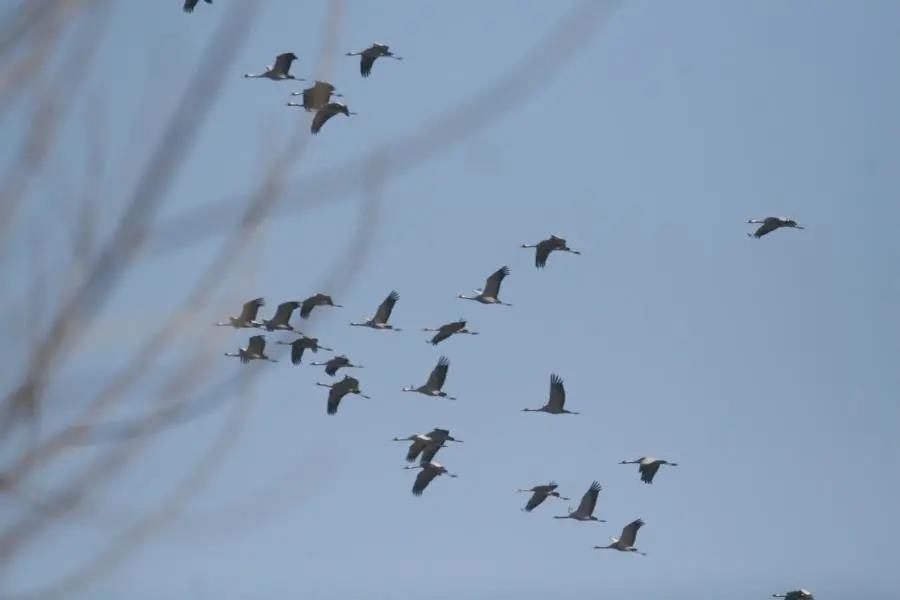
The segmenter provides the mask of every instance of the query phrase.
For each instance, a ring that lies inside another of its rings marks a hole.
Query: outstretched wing
[[[641,519],[637,519],[624,527],[620,536],[618,544],[626,548],[634,547],[636,540],[637,531],[645,524]]]
[[[434,390],[440,390],[444,384],[449,367],[449,361],[445,356],[441,356],[431,373],[426,384],[427,387]]]
[[[254,321],[257,317],[259,308],[265,305],[264,299],[261,297],[249,301],[243,304],[240,319],[241,321],[248,322]]]
[[[775,230],[780,227],[782,223],[780,219],[772,217],[765,218],[763,223],[753,234],[754,238],[759,238]]]
[[[307,343],[305,341],[306,338],[300,338],[291,343],[291,360],[293,365],[301,364],[302,358],[304,352],[307,347]]]
[[[553,248],[553,243],[549,240],[543,240],[537,244],[535,259],[535,266],[538,268],[544,268],[547,260]]]
[[[346,393],[336,385],[330,389],[327,404],[327,415],[335,415],[341,400]]]
[[[416,478],[412,490],[413,495],[420,496],[428,485],[437,475],[437,471],[429,468],[423,468]]]
[[[247,353],[254,355],[261,355],[264,353],[265,345],[265,340],[264,336],[260,335],[250,337],[247,349]]]
[[[304,300],[300,308],[300,314],[301,318],[307,318],[310,316],[311,312],[318,304],[318,295],[314,295]]]
[[[535,491],[529,499],[523,510],[530,512],[531,511],[545,501],[547,497],[547,493],[542,491]]]
[[[602,488],[598,482],[594,480],[589,489],[584,495],[576,511],[576,512],[585,517],[593,514],[599,494]]]
[[[399,294],[395,291],[392,291],[379,306],[373,320],[377,323],[386,324],[389,319],[395,305],[399,298]]]
[[[548,406],[549,409],[558,411],[563,409],[565,401],[565,393],[563,381],[557,374],[551,374],[550,392]]]
[[[284,53],[278,55],[275,62],[274,67],[274,71],[287,75],[289,71],[292,63],[294,59],[294,55],[291,53]]]
[[[288,325],[291,315],[300,305],[300,303],[296,301],[287,301],[289,302],[284,302],[278,305],[276,312],[272,320],[275,325]]]
[[[370,51],[372,49],[366,51],[361,55],[360,68],[360,72],[362,77],[368,77],[370,74],[376,58],[378,57],[375,53]]]
[[[484,296],[496,298],[498,297],[501,281],[509,274],[509,270],[507,266],[503,266],[487,278],[483,292]]]
[[[335,114],[333,112],[323,107],[316,112],[311,125],[311,134],[317,134],[325,123]]]
[[[655,475],[660,467],[660,463],[656,462],[653,462],[645,464],[640,464],[639,469],[641,479],[644,483],[651,484]]]

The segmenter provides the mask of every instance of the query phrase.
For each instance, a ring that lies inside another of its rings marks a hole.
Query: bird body
[[[374,317],[364,317],[362,322],[351,323],[351,326],[356,326],[369,327],[374,329],[385,330],[402,331],[388,324],[389,318],[396,303],[399,299],[399,295],[396,291],[392,291],[379,306]]]
[[[292,92],[291,96],[302,96],[302,103],[298,103],[288,102],[288,106],[302,107],[308,112],[316,111],[327,105],[331,100],[331,96],[342,97],[342,94],[336,92],[334,86],[330,83],[317,80],[313,86],[305,89],[300,92]]]
[[[325,372],[330,376],[334,376],[340,368],[363,368],[363,366],[352,364],[347,356],[343,355],[339,355],[331,358],[327,361],[323,362],[312,362],[311,365],[320,366],[325,366]]]
[[[556,490],[559,485],[552,481],[547,484],[535,486],[529,489],[519,489],[518,492],[530,492],[532,494],[522,511],[530,512],[545,501],[549,497],[554,497],[569,501],[569,498],[561,496]]]
[[[277,343],[281,345],[291,345],[291,361],[293,365],[301,364],[303,355],[306,349],[316,353],[320,350],[332,351],[334,350],[320,345],[318,338],[302,336],[291,342],[278,341]]]
[[[573,254],[580,255],[581,253],[568,247],[565,239],[551,234],[550,237],[535,244],[521,244],[522,248],[536,248],[535,259],[535,264],[536,268],[545,268],[547,260],[551,252],[556,251],[568,252]]]
[[[251,336],[246,347],[239,349],[237,353],[225,353],[225,356],[238,357],[243,364],[247,364],[252,360],[263,360],[273,362],[277,362],[277,360],[269,358],[265,353],[265,338],[261,335]]]
[[[261,297],[250,300],[243,304],[241,314],[237,317],[229,317],[228,322],[220,322],[215,324],[218,326],[230,326],[236,329],[243,328],[262,327],[262,323],[256,320],[258,314],[259,308],[265,305],[265,300]]]
[[[645,524],[641,519],[637,519],[624,527],[619,538],[612,538],[612,543],[607,546],[594,546],[595,549],[612,549],[624,552],[634,552],[646,556],[646,554],[640,551],[634,546],[638,530]]]
[[[466,296],[460,293],[457,297],[461,299],[473,300],[485,304],[495,304],[507,306],[513,305],[502,302],[499,298],[499,292],[501,283],[506,276],[509,275],[509,267],[503,266],[487,278],[484,288],[475,290],[475,296]]]
[[[417,392],[426,395],[444,397],[450,400],[454,400],[457,398],[449,396],[441,390],[446,378],[449,367],[449,361],[445,356],[441,356],[429,376],[427,381],[424,385],[416,387],[411,385],[402,389],[405,392]]]
[[[557,374],[551,374],[550,393],[547,403],[543,406],[536,409],[525,408],[521,411],[528,412],[544,412],[550,414],[580,414],[577,412],[568,410],[564,408],[566,396],[563,381]]]
[[[293,80],[302,81],[306,80],[302,78],[297,78],[289,72],[293,61],[298,58],[293,52],[288,53],[283,53],[278,55],[273,65],[265,68],[264,72],[257,74],[245,74],[244,78],[266,78],[275,81]]]
[[[317,110],[311,125],[311,133],[315,135],[319,132],[323,125],[332,117],[338,114],[344,114],[345,116],[356,115],[357,113],[349,111],[347,105],[339,102],[330,102]]]
[[[350,394],[354,394],[370,400],[370,397],[362,393],[359,387],[359,381],[351,376],[346,376],[340,381],[333,384],[316,383],[319,386],[330,388],[327,404],[327,414],[332,415],[336,414],[339,405],[344,396]]]
[[[761,220],[757,219],[747,220],[748,224],[762,224],[755,232],[746,234],[750,237],[758,239],[771,232],[781,228],[787,228],[804,229],[804,227],[798,225],[796,221],[786,217],[773,217],[771,216]]]
[[[288,301],[278,305],[275,315],[271,319],[263,321],[263,326],[269,331],[280,330],[297,331],[290,325],[289,321],[292,314],[301,304],[296,301]]]
[[[772,594],[772,597],[780,598],[784,598],[787,600],[814,600],[813,594],[807,590],[801,589],[779,594]]]
[[[568,515],[564,516],[556,516],[553,518],[562,519],[569,518],[580,521],[587,521],[606,522],[605,520],[599,519],[593,515],[600,491],[602,490],[602,486],[596,481],[594,481],[582,498],[575,512],[570,510]]]
[[[320,306],[343,307],[334,303],[330,295],[322,293],[318,293],[305,299],[300,306],[300,317],[304,319],[308,319],[312,311],[315,307]]]
[[[467,322],[461,318],[460,320],[442,325],[436,329],[432,328],[424,328],[423,331],[428,332],[437,332],[428,342],[435,345],[455,334],[462,334],[477,335],[478,332],[471,331],[466,328]]]
[[[405,459],[409,462],[413,462],[421,456],[421,463],[431,462],[440,448],[445,447],[446,442],[454,442],[461,443],[463,442],[451,436],[449,430],[437,428],[426,434],[416,434],[406,437],[395,437],[393,441],[412,441]]]
[[[417,476],[413,485],[412,490],[413,495],[417,496],[421,496],[425,489],[435,477],[442,475],[447,475],[455,479],[457,475],[449,472],[444,466],[438,463],[429,461],[413,466],[403,467],[406,469],[421,469],[421,471]]]
[[[657,459],[652,457],[642,457],[632,461],[621,461],[620,464],[638,464],[640,476],[642,481],[647,484],[651,484],[655,475],[662,465],[678,466],[678,464],[661,459]]]
[[[365,78],[369,76],[372,68],[376,59],[381,57],[392,58],[396,60],[402,60],[402,57],[398,56],[391,52],[388,45],[376,42],[367,49],[357,52],[349,52],[345,54],[348,56],[360,56],[360,70],[361,76]]]

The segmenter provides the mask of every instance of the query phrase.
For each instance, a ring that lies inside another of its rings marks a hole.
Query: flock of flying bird
[[[245,302],[239,315],[216,325],[237,328],[259,328],[268,331],[289,331],[300,335],[293,342],[276,342],[291,346],[291,363],[300,365],[305,351],[333,350],[319,344],[318,338],[305,336],[289,322],[297,308],[302,319],[308,319],[313,309],[320,306],[339,307],[328,294],[318,293],[301,301],[289,301],[279,304],[271,319],[258,320],[258,311],[265,303],[262,297]],[[419,497],[435,478],[442,475],[457,477],[434,459],[438,451],[450,442],[462,443],[446,429],[436,428],[428,432],[393,438],[394,442],[410,442],[405,460],[413,464],[403,468],[420,470],[413,483],[412,493]],[[332,96],[343,97],[330,82],[316,81],[313,86],[290,95],[302,98],[301,102],[287,102],[288,106],[302,108],[315,113],[310,132],[315,135],[329,119],[337,114],[352,115],[345,103],[331,101]],[[451,364],[446,356],[441,356],[423,385],[403,387],[401,391],[457,400],[442,390]],[[484,287],[470,295],[458,294],[458,298],[489,304],[512,306],[499,298],[501,284],[510,271],[506,265],[487,276]],[[335,415],[343,398],[353,394],[369,399],[361,390],[359,379],[346,374],[342,379],[332,384],[316,383],[329,389],[326,409],[327,415]],[[349,325],[380,330],[402,331],[388,322],[399,297],[397,291],[391,291],[372,316]],[[565,408],[566,395],[563,381],[556,373],[550,376],[550,391],[548,401],[540,408],[522,408],[526,412],[543,412],[554,415],[579,413]],[[595,480],[583,495],[577,508],[554,518],[601,522],[594,513],[602,486]],[[296,56],[293,52],[277,55],[274,64],[257,74],[245,74],[245,78],[264,78],[276,81],[306,81],[289,73]],[[620,535],[605,546],[595,545],[594,549],[608,549],[647,555],[635,546],[638,531],[646,523],[640,518],[625,525]],[[522,248],[535,249],[535,268],[544,269],[551,252],[581,253],[568,247],[564,238],[552,236],[535,244],[521,244]],[[361,52],[347,52],[346,56],[360,56],[360,74],[368,78],[376,58],[386,57],[403,60],[391,52],[388,45],[376,43]],[[242,363],[258,360],[278,362],[265,353],[266,340],[262,334],[251,336],[246,347],[225,356],[238,357]],[[530,512],[551,497],[566,500],[557,490],[559,484],[552,482],[517,491],[531,494],[522,510]],[[796,221],[785,217],[768,217],[747,221],[761,226],[747,236],[758,239],[780,228],[804,229]],[[479,335],[467,328],[466,320],[460,319],[434,328],[422,329],[435,335],[427,342],[436,345],[454,335]],[[637,464],[641,481],[650,485],[662,465],[677,467],[677,463],[651,457],[642,457],[619,464]],[[363,368],[341,353],[326,361],[308,363],[325,367],[326,374],[334,378],[341,368]],[[814,600],[811,592],[801,589],[771,596],[788,600]],[[191,13],[200,0],[184,0],[184,11]]]

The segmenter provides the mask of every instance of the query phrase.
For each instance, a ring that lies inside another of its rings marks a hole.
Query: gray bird
[[[556,251],[568,252],[573,254],[580,255],[581,253],[568,247],[565,239],[551,234],[550,238],[541,241],[535,244],[521,244],[522,248],[536,248],[535,259],[535,264],[536,268],[544,268],[547,260],[551,252]]]
[[[357,322],[349,324],[353,326],[368,327],[380,330],[386,330],[401,331],[401,330],[388,324],[392,311],[396,303],[399,299],[399,295],[396,291],[392,291],[379,306],[374,317],[364,317],[362,322]]]
[[[550,392],[548,401],[545,405],[537,409],[523,408],[522,411],[527,412],[545,412],[551,414],[581,414],[574,411],[570,411],[564,408],[566,397],[563,381],[557,374],[551,374]]]
[[[331,83],[320,81],[316,81],[314,85],[299,92],[292,92],[291,96],[302,96],[302,103],[288,102],[287,106],[302,107],[308,112],[316,111],[328,104],[331,100],[332,96],[339,97],[343,97],[343,95],[335,91],[335,87]]]
[[[317,383],[316,385],[330,388],[327,404],[327,415],[335,415],[341,401],[346,395],[351,394],[358,395],[366,399],[370,399],[370,397],[362,393],[359,387],[359,381],[352,377],[346,376],[340,381],[333,384],[329,384]]]
[[[417,476],[413,485],[412,490],[413,495],[417,496],[421,496],[425,489],[435,477],[443,474],[456,479],[457,475],[449,472],[443,465],[435,462],[426,462],[418,465],[403,467],[406,469],[421,469],[421,471]]]
[[[449,396],[444,392],[441,389],[444,384],[449,368],[449,359],[442,355],[431,372],[427,381],[424,385],[416,387],[412,386],[404,387],[401,391],[408,392],[417,392],[425,395],[443,397],[453,401],[457,398]]]
[[[553,516],[557,519],[564,519],[569,518],[580,521],[586,521],[607,522],[604,520],[596,518],[593,514],[598,499],[599,493],[602,489],[601,485],[596,481],[594,481],[587,492],[583,496],[578,507],[574,512],[570,510],[568,515],[564,516]]]
[[[398,56],[391,52],[388,45],[382,44],[376,42],[370,47],[362,51],[356,52],[347,52],[345,56],[360,56],[360,70],[361,76],[365,78],[369,76],[372,68],[376,59],[381,57],[390,58],[397,60],[402,60],[402,57]]]
[[[325,366],[325,372],[330,376],[334,376],[340,368],[363,368],[363,366],[351,363],[348,357],[344,355],[339,355],[331,358],[327,361],[323,362],[313,362],[308,364],[318,366]]]
[[[442,325],[437,328],[424,328],[423,332],[437,332],[428,342],[435,346],[455,334],[462,334],[477,335],[478,332],[467,330],[467,322],[461,318],[460,320]]]
[[[297,365],[302,363],[302,357],[305,350],[310,350],[316,354],[319,350],[333,351],[334,350],[320,345],[318,338],[302,336],[291,342],[278,341],[277,344],[282,345],[291,345],[291,360],[292,364]]]
[[[753,219],[747,221],[748,224],[762,224],[755,232],[746,234],[750,237],[758,239],[771,232],[781,228],[786,228],[805,229],[793,220],[786,217],[770,217],[761,220]]]
[[[407,462],[413,462],[421,456],[420,462],[424,463],[431,462],[439,450],[445,446],[447,442],[453,442],[462,443],[462,441],[451,436],[449,430],[439,428],[435,428],[431,432],[424,434],[416,434],[405,437],[395,437],[392,441],[412,442],[407,453],[406,458]]]
[[[461,299],[473,300],[485,304],[494,304],[508,306],[513,306],[502,302],[499,298],[499,294],[500,286],[504,278],[509,275],[509,267],[503,266],[487,278],[483,289],[478,289],[474,290],[476,296],[467,296],[460,293],[457,297]]]
[[[642,457],[632,461],[627,461],[623,460],[618,464],[638,464],[641,481],[647,484],[651,484],[661,465],[678,466],[678,464],[661,459],[657,459],[652,457]]]
[[[230,326],[236,329],[241,328],[250,328],[262,326],[262,323],[256,320],[258,314],[259,308],[265,305],[265,300],[261,297],[249,301],[243,304],[241,314],[237,317],[229,317],[228,322],[218,322],[215,326]]]
[[[267,78],[274,81],[294,80],[301,81],[306,81],[302,78],[297,78],[289,73],[293,61],[298,58],[293,52],[279,54],[276,58],[275,62],[272,66],[266,67],[264,72],[257,74],[245,74],[244,78]]]
[[[634,546],[638,530],[645,524],[641,519],[637,519],[624,527],[619,538],[610,538],[612,542],[609,546],[594,546],[595,549],[612,549],[624,552],[634,552],[646,557],[646,553],[640,551]]]
[[[530,512],[545,501],[549,497],[554,497],[567,501],[570,499],[562,496],[556,491],[558,484],[552,481],[547,484],[539,485],[529,489],[519,489],[518,492],[530,492],[532,494],[522,511]]]
[[[276,360],[268,357],[264,352],[266,343],[263,335],[256,335],[249,338],[247,347],[239,349],[237,353],[225,353],[225,356],[234,357],[238,357],[243,364],[247,364],[252,360],[263,360],[273,362],[279,362]]]
[[[356,115],[358,113],[349,111],[347,105],[339,102],[332,102],[325,105],[321,108],[317,110],[311,125],[311,133],[315,135],[319,132],[323,125],[332,117],[338,114],[343,114],[346,116]]]

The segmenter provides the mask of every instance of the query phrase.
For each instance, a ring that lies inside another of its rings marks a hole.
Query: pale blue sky
[[[900,240],[900,170],[900,4],[893,2],[782,1],[624,2],[561,73],[534,72],[535,85],[550,84],[509,113],[486,96],[478,110],[498,113],[490,128],[381,187],[373,240],[357,273],[312,327],[323,342],[367,366],[357,374],[372,400],[349,397],[336,417],[325,416],[325,374],[315,367],[215,361],[215,380],[240,372],[263,371],[248,393],[230,393],[226,407],[247,407],[239,440],[198,495],[123,566],[74,598],[530,598],[763,598],[774,592],[806,586],[820,598],[888,599],[900,596],[895,544],[900,530],[899,370]],[[336,166],[409,132],[506,71],[565,16],[569,2],[347,2],[331,78],[358,116],[332,119],[307,148],[297,176]],[[325,2],[266,1],[189,158],[166,200],[164,217],[221,200],[249,190],[302,112],[282,106],[297,84],[242,79],[284,51],[296,52],[295,74],[309,78],[320,48]],[[105,182],[110,213],[154,141],[151,116],[166,114],[216,25],[234,1],[218,0],[184,16],[177,1],[116,3],[92,76],[72,113],[82,116],[91,97],[100,98],[107,151],[136,160],[110,164]],[[167,431],[83,513],[38,542],[6,575],[7,590],[26,591],[77,568],[127,522],[171,492],[238,408],[229,408]],[[266,296],[266,317],[279,302],[319,292],[355,230],[362,199],[352,194],[309,213],[288,212],[261,227],[250,258],[239,262],[203,323],[230,315],[248,297]],[[63,414],[85,402],[103,376],[189,291],[222,240],[214,236],[131,268],[94,333],[116,356],[80,351],[48,393]],[[404,448],[390,438],[445,426],[466,442],[437,455],[459,479],[437,478],[420,499],[409,494],[414,474],[403,470]],[[553,479],[573,499],[600,480],[599,525],[554,520],[567,503],[549,501],[530,515],[519,511],[527,497],[514,491]],[[74,160],[54,165],[31,197],[54,197],[68,215],[82,170],[83,134],[77,121],[62,137]],[[420,385],[441,353],[452,360],[446,390],[460,398],[451,402],[398,392],[406,384]],[[455,300],[505,263],[512,269],[502,292],[511,309]],[[553,255],[545,271],[533,269],[533,255],[517,245],[561,233],[583,256]],[[373,310],[392,288],[402,296],[392,318],[399,335],[346,326]],[[574,418],[518,412],[544,402],[551,372],[564,378]],[[637,540],[648,557],[592,551],[638,516],[647,521]],[[369,80],[359,78],[357,59],[339,55],[377,41],[388,42],[404,61],[378,61]],[[465,316],[480,336],[453,338],[433,350],[419,330]],[[808,228],[749,240],[747,218],[790,215]],[[616,463],[644,455],[662,456],[682,465],[661,471],[652,487],[640,483],[635,467]],[[236,350],[247,333],[216,330],[210,354]],[[154,402],[159,392],[150,381],[132,401],[138,407]],[[14,250],[17,266],[3,277],[15,277],[30,258]],[[291,190],[284,203],[304,202],[303,188]],[[33,209],[18,236],[37,227]]]

